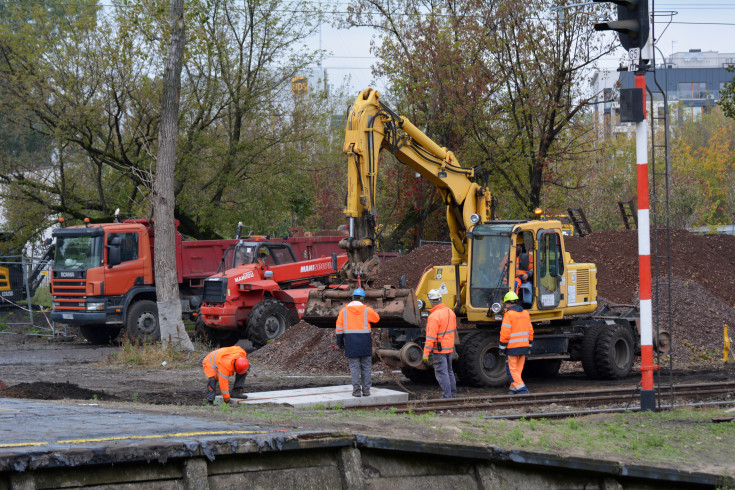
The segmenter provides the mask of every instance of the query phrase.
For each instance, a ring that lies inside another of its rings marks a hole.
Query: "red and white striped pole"
[[[640,88],[642,93],[643,120],[636,123],[637,188],[638,202],[638,238],[639,260],[640,310],[641,356],[641,371],[642,375],[641,394],[641,410],[655,411],[655,395],[653,379],[653,345],[651,277],[649,201],[648,159],[647,150],[646,97],[646,82],[644,73],[635,73],[635,88]]]

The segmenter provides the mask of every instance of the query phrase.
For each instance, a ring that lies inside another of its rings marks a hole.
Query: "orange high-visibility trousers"
[[[521,377],[522,372],[525,362],[525,355],[507,355],[506,365],[510,381],[511,381],[511,388],[517,389],[525,385]]]

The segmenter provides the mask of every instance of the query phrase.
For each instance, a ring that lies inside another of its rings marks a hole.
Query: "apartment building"
[[[716,104],[721,90],[725,84],[733,79],[734,74],[726,69],[735,64],[735,53],[723,53],[693,49],[686,52],[678,52],[666,57],[663,63],[657,63],[655,69],[646,73],[646,85],[653,94],[654,110],[659,112],[663,107],[663,94],[667,94],[672,122],[688,117],[697,118]],[[620,123],[619,110],[619,89],[634,88],[634,73],[626,71],[604,70],[594,74],[591,82],[593,94],[596,94],[594,110],[595,119],[600,134],[608,137],[632,130],[632,124]],[[650,109],[649,102],[646,109]]]

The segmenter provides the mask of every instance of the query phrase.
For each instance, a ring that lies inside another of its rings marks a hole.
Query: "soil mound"
[[[393,285],[397,286],[402,276],[406,275],[406,288],[415,288],[418,284],[425,270],[434,265],[444,265],[451,264],[451,246],[442,244],[427,244],[414,250],[407,254],[392,259],[382,265],[381,269],[376,277],[375,286],[389,285]]]
[[[663,294],[659,303],[660,315],[659,326],[667,329],[670,310],[672,325],[673,361],[677,366],[720,362],[723,342],[723,325],[735,327],[735,236],[721,235],[699,235],[677,229],[670,230],[671,248],[671,302]],[[591,262],[596,264],[599,303],[638,304],[638,245],[637,230],[596,232],[584,237],[569,237],[565,239],[566,248],[576,263]],[[349,371],[342,351],[333,351],[334,331],[330,329],[320,329],[302,322],[290,329],[280,338],[253,354],[252,359],[262,363],[264,367],[311,374],[343,374]],[[384,264],[375,281],[376,285],[398,285],[402,276],[406,275],[406,287],[415,288],[425,270],[433,265],[451,264],[451,245],[427,244],[405,255],[395,258]],[[658,236],[659,256],[665,252],[665,236],[662,231]],[[660,276],[667,272],[668,265],[662,261]],[[657,302],[654,282],[654,307]],[[652,239],[651,254],[655,253]]]
[[[638,293],[638,245],[637,230],[596,232],[584,237],[570,237],[565,240],[566,249],[571,255],[575,262],[594,262],[597,267],[598,295],[618,303],[635,303]],[[708,290],[711,296],[716,297],[730,305],[735,305],[735,236],[723,235],[697,235],[681,229],[670,230],[671,254],[671,269],[672,275],[695,281]],[[665,235],[663,231],[657,235],[659,251],[655,253],[653,236],[651,242],[651,255],[666,255]],[[667,272],[667,263],[660,258],[659,277]]]
[[[332,346],[336,341],[334,329],[319,328],[304,322],[299,322],[287,330],[280,337],[254,352],[249,358],[253,363],[268,369],[281,370],[315,375],[322,374],[343,374],[350,373],[344,351],[333,350]]]
[[[68,383],[32,382],[34,383],[20,383],[0,391],[0,397],[29,399],[48,400],[74,399],[83,400],[90,400],[94,399],[103,400],[118,400],[118,397],[80,387],[74,384]]]

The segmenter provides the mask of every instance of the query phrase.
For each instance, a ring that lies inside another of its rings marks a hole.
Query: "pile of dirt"
[[[444,265],[451,264],[451,246],[440,244],[426,244],[405,255],[394,258],[382,265],[375,281],[375,286],[390,285],[397,286],[402,276],[406,275],[406,281],[405,283],[407,288],[415,288],[426,270],[435,265]]]
[[[255,364],[267,369],[313,375],[349,375],[348,363],[343,350],[337,350],[333,348],[336,338],[334,329],[319,328],[302,321],[293,326],[277,339],[249,355],[249,359]],[[376,361],[373,365],[373,371],[382,371],[386,369],[382,363]],[[372,332],[377,346],[380,330],[376,329]]]
[[[676,367],[717,363],[721,358],[724,325],[735,326],[735,236],[719,235],[697,235],[684,230],[671,230],[671,302],[664,293],[657,303],[654,281],[654,304],[661,312],[659,328],[668,328],[669,311],[671,309],[673,360]],[[566,248],[576,263],[591,262],[597,264],[598,302],[606,304],[638,304],[638,243],[637,230],[597,232],[585,237],[570,237],[565,240]],[[293,327],[280,338],[255,353],[252,358],[267,368],[280,369],[309,374],[334,374],[347,372],[347,365],[342,351],[333,351],[334,331],[330,329],[320,329],[302,322]],[[406,275],[406,287],[415,288],[427,267],[451,263],[451,245],[427,244],[405,255],[392,259],[383,266],[375,281],[376,285],[398,285],[402,276]],[[664,234],[659,236],[659,249],[664,248]],[[664,263],[661,269],[665,272],[669,267]]]
[[[638,241],[637,230],[596,232],[584,237],[570,237],[565,240],[566,249],[571,255],[575,262],[593,262],[597,265],[598,295],[617,303],[634,303],[638,295]],[[709,291],[710,295],[718,298],[729,305],[735,305],[735,236],[725,235],[697,235],[684,230],[677,229],[670,232],[671,254],[671,272],[673,276],[695,281]],[[651,242],[652,262],[655,255],[661,256],[666,255],[666,235],[661,231],[658,236],[658,253],[655,252],[653,238]],[[663,258],[659,258],[659,277],[667,272],[668,266]]]
[[[88,400],[101,400],[112,401],[120,399],[115,396],[107,394],[103,392],[90,390],[71,383],[32,382],[34,383],[20,383],[0,391],[0,396],[8,398],[47,400],[60,400],[65,399]]]

